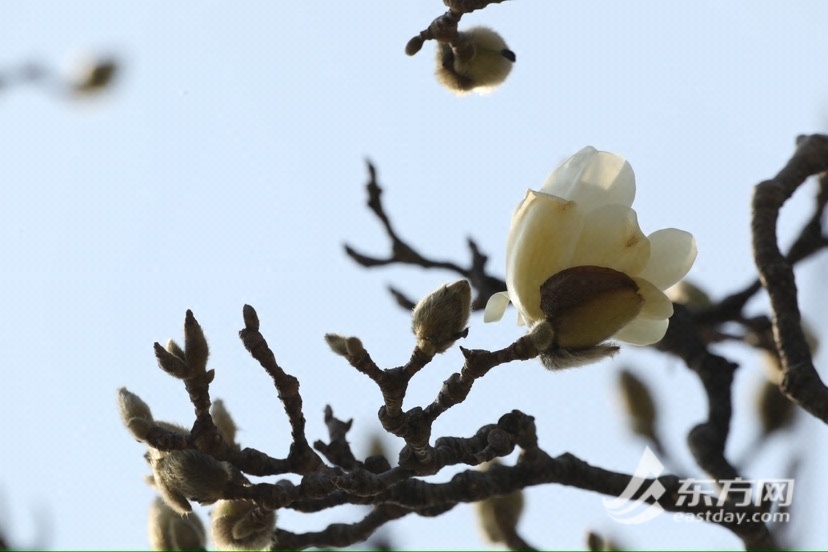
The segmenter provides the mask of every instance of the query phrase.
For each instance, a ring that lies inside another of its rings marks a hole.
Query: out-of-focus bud
[[[101,92],[111,86],[118,72],[119,67],[117,61],[112,58],[101,57],[96,59],[89,59],[82,62],[76,67],[72,76],[70,85],[72,90],[75,94],[87,96]]]
[[[761,432],[763,437],[766,437],[772,433],[785,428],[791,425],[794,419],[796,411],[795,404],[791,401],[782,393],[777,385],[769,381],[764,381],[758,395],[757,408],[761,425]]]
[[[211,414],[213,421],[216,426],[218,431],[227,442],[231,444],[236,444],[235,440],[236,436],[237,428],[229,412],[224,405],[224,402],[220,399],[216,399],[213,403],[211,409]]]
[[[485,539],[493,543],[506,543],[510,535],[514,535],[524,507],[523,495],[521,491],[516,491],[506,495],[498,496],[493,496],[475,503],[479,527]],[[496,459],[480,465],[481,471],[487,471],[492,466],[500,464]]]
[[[672,302],[682,304],[691,311],[698,311],[710,307],[712,303],[710,296],[699,286],[687,280],[682,280],[677,283],[665,291],[665,294]]]
[[[598,534],[592,531],[587,532],[587,550],[594,552],[598,552],[604,550],[604,541],[602,537]]]
[[[136,440],[143,441],[149,431],[153,426],[153,420],[151,412],[147,404],[136,395],[123,387],[119,390],[118,399],[118,406],[121,419],[124,424]]]
[[[160,498],[156,498],[150,507],[148,522],[148,530],[150,546],[155,550],[206,550],[206,531],[199,517],[194,514],[182,516],[172,509]]]
[[[415,307],[412,314],[412,330],[417,339],[417,347],[427,355],[432,356],[445,351],[452,346],[457,339],[464,336],[464,331],[470,315],[471,297],[471,288],[468,280],[460,280],[447,286],[442,286],[421,300]]]
[[[476,91],[481,94],[491,92],[506,80],[516,59],[514,52],[509,49],[501,36],[491,29],[484,27],[475,27],[459,34],[460,41],[453,46],[444,42],[438,42],[436,60],[437,64],[436,75],[439,82],[445,87],[456,94],[463,95],[471,91]],[[406,51],[415,53],[421,45],[415,38],[406,46]]]
[[[364,352],[364,348],[360,339],[356,337],[347,337],[337,334],[329,333],[324,336],[326,342],[333,352],[344,357],[355,356]]]
[[[621,370],[619,377],[619,386],[624,406],[629,418],[631,428],[634,433],[650,440],[658,446],[660,443],[655,430],[655,423],[657,416],[656,408],[649,389],[645,383],[628,370]]]
[[[211,513],[211,535],[216,548],[222,550],[258,550],[270,548],[275,527],[276,515],[274,511],[261,509],[251,502],[240,500],[219,500]]]
[[[173,450],[159,458],[150,459],[155,485],[169,506],[180,513],[188,513],[192,510],[187,499],[204,504],[210,504],[222,498],[227,487],[235,478],[232,466],[194,449]]]

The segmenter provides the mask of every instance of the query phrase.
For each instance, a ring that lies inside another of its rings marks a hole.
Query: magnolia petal
[[[633,280],[638,286],[638,293],[644,300],[644,304],[638,315],[638,319],[655,320],[668,319],[673,313],[673,305],[669,298],[660,290],[648,281],[638,277],[634,277]]]
[[[646,320],[641,318],[637,318],[624,327],[611,337],[614,339],[636,345],[650,345],[661,340],[666,332],[669,324],[669,319],[655,320]]]
[[[510,301],[509,294],[506,292],[499,292],[492,295],[487,302],[484,313],[483,321],[486,323],[501,320]]]
[[[696,241],[690,233],[673,228],[657,230],[648,236],[651,250],[648,264],[637,276],[646,280],[663,291],[677,282],[686,275],[694,263],[697,253]]]
[[[602,266],[632,275],[639,273],[646,266],[650,256],[650,243],[639,227],[636,212],[631,208],[616,204],[602,206],[590,212],[584,219],[584,226],[575,249],[571,262],[571,266]]]
[[[518,208],[513,219],[507,246],[506,265],[506,281],[510,299],[522,315],[525,323],[530,324],[544,317],[540,308],[540,285],[551,276],[568,266],[583,224],[582,214],[575,203],[529,189],[524,200]]]
[[[622,157],[612,153],[599,151],[589,145],[578,152],[554,170],[541,188],[543,192],[576,202],[586,211],[608,204],[620,204],[630,208],[635,196],[635,176],[630,164]]]

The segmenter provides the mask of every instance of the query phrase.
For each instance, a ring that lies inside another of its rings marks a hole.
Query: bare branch
[[[791,264],[779,251],[776,233],[776,226],[780,208],[808,176],[828,171],[828,136],[814,135],[801,140],[793,156],[784,168],[772,179],[756,185],[753,201],[753,216],[752,223],[754,256],[762,284],[767,291],[771,302],[774,337],[785,374],[781,388],[786,395],[810,413],[823,421],[828,423],[828,390],[816,371],[801,326],[796,284]]]

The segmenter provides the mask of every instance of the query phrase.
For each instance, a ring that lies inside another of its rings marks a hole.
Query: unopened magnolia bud
[[[516,534],[516,529],[522,513],[524,505],[523,495],[521,491],[516,491],[505,495],[491,497],[475,503],[479,527],[484,537],[492,543],[503,543],[509,540],[509,536]],[[480,466],[481,471],[487,471],[491,466],[500,464],[496,459],[492,461],[484,463]]]
[[[336,334],[329,333],[324,336],[327,343],[333,352],[343,357],[356,356],[364,352],[364,348],[360,339],[356,337],[347,337]]]
[[[406,55],[412,56],[419,52],[423,46],[424,42],[423,38],[419,34],[411,39],[409,41],[406,45],[405,50]]]
[[[118,403],[119,413],[122,421],[127,428],[136,440],[143,441],[153,425],[153,420],[151,412],[147,404],[136,395],[123,387],[119,390],[118,399]]]
[[[206,550],[206,531],[199,517],[195,514],[181,515],[172,509],[160,498],[156,498],[150,508],[148,522],[148,532],[150,545],[153,550]]]
[[[464,331],[470,315],[471,297],[471,288],[469,282],[465,280],[460,280],[447,286],[442,286],[421,300],[415,307],[412,314],[412,330],[417,339],[417,346],[429,356],[446,351],[459,338],[465,336]]]
[[[211,414],[213,421],[216,426],[218,431],[227,442],[231,444],[236,444],[235,440],[237,428],[230,414],[221,399],[216,399],[213,403],[211,409]]]
[[[638,292],[638,286],[634,280],[622,272],[603,267],[591,266],[578,266],[556,273],[541,285],[541,309],[554,328],[558,345],[566,349],[584,349],[598,344],[610,337],[636,317],[644,304],[644,300]]]
[[[170,353],[176,356],[182,360],[182,361],[186,361],[186,356],[184,351],[173,339],[169,339],[166,345],[166,350]]]
[[[224,491],[233,479],[232,467],[226,462],[219,461],[212,457],[194,449],[172,450],[164,456],[152,461],[152,466],[155,485],[170,506],[181,513],[190,512],[189,504],[185,507],[181,497],[204,504],[210,504],[223,497]]]
[[[587,534],[587,550],[594,552],[602,551],[604,544],[603,538],[595,532],[589,531]]]
[[[104,90],[111,85],[118,70],[118,64],[114,59],[102,58],[83,61],[76,70],[71,82],[72,90],[77,94],[90,95]]]
[[[167,373],[179,379],[188,379],[193,375],[186,361],[169,352],[157,342],[154,345],[154,350],[159,367]]]
[[[204,374],[206,371],[206,366],[209,354],[209,348],[205,337],[202,328],[194,317],[191,310],[186,310],[184,329],[185,340],[184,349],[186,361],[193,374]]]
[[[473,90],[483,94],[493,90],[507,78],[516,59],[515,54],[509,49],[501,36],[491,29],[484,27],[475,27],[460,33],[459,41],[453,46],[444,42],[438,42],[436,59],[437,65],[436,76],[441,84],[456,94],[463,95]]]
[[[222,550],[258,550],[270,548],[275,527],[276,515],[273,510],[263,510],[254,503],[241,500],[219,500],[211,513],[211,535],[216,548]]]
[[[758,396],[757,408],[761,425],[761,431],[764,436],[767,436],[774,432],[790,426],[794,419],[796,410],[795,404],[786,397],[780,390],[778,386],[768,381],[764,381]]]
[[[711,298],[702,288],[687,280],[682,280],[664,292],[672,302],[682,304],[692,311],[701,310],[710,307],[712,304]]]
[[[631,428],[634,433],[658,443],[654,427],[657,415],[656,408],[649,390],[645,383],[627,370],[621,370],[619,378],[619,385],[624,406],[629,417]]]

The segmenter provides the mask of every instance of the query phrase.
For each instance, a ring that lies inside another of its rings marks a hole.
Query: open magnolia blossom
[[[587,350],[609,339],[640,345],[648,345],[659,341],[665,334],[673,308],[663,291],[677,282],[688,272],[696,257],[696,242],[691,234],[674,228],[662,229],[645,236],[639,227],[636,212],[631,208],[635,195],[635,177],[630,164],[620,156],[587,146],[555,169],[539,191],[529,190],[514,214],[508,239],[506,261],[506,291],[493,295],[486,306],[484,321],[500,320],[510,300],[518,310],[518,323],[534,326],[542,320],[552,324],[556,348],[563,350]]]

